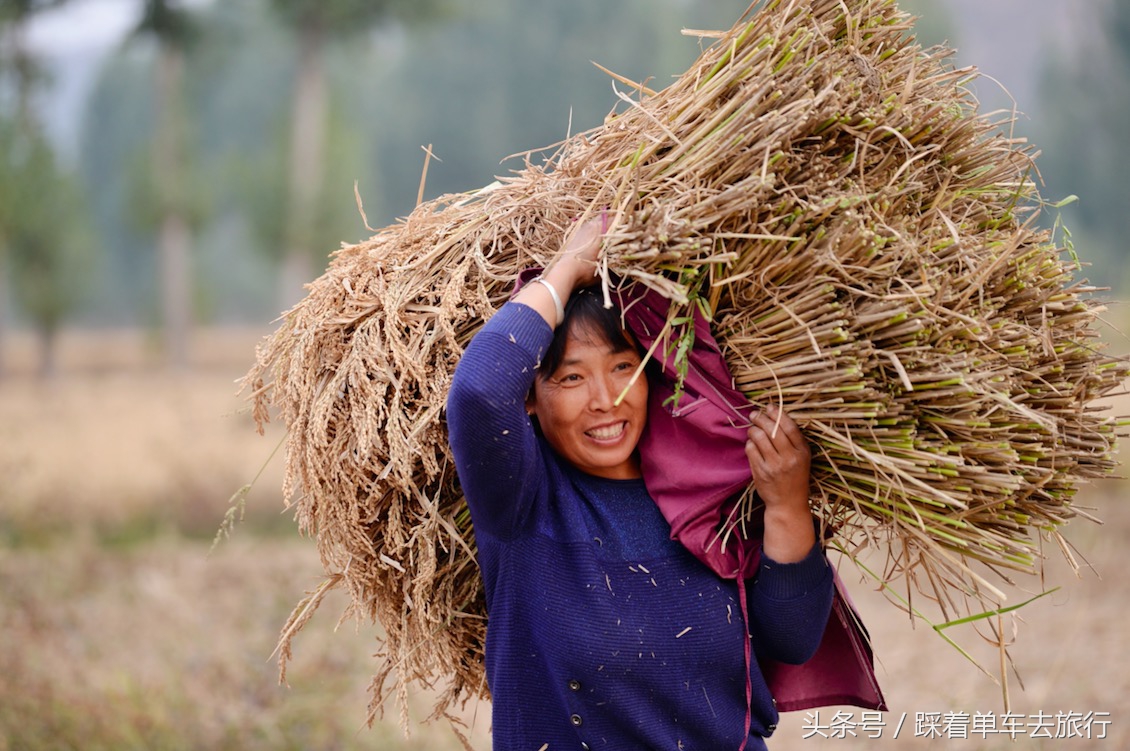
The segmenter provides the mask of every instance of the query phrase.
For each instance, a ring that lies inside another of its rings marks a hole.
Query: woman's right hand
[[[603,236],[607,219],[602,213],[600,217],[588,220],[573,231],[541,277],[549,286],[541,284],[526,284],[512,300],[533,308],[554,329],[560,324],[557,302],[551,294],[549,288],[553,290],[563,307],[576,289],[592,283],[595,277],[596,262],[603,245]]]
[[[603,245],[603,237],[607,221],[606,216],[602,213],[601,217],[588,220],[578,227],[568,238],[565,244],[551,263],[545,277],[552,282],[561,284],[564,288],[560,293],[566,298],[577,288],[591,283],[595,272],[596,262]]]

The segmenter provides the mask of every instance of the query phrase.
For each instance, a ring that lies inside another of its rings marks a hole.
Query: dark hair
[[[599,287],[583,287],[571,295],[564,308],[564,317],[538,369],[539,377],[545,379],[556,371],[563,359],[566,341],[570,332],[583,329],[606,341],[614,352],[633,350],[643,357],[644,353],[637,343],[625,330],[619,309],[615,307],[606,308]]]

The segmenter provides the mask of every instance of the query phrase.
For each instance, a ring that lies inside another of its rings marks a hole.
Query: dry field
[[[330,601],[298,640],[287,687],[279,686],[271,655],[278,629],[302,592],[316,584],[320,570],[312,542],[298,538],[279,498],[280,461],[267,461],[281,435],[256,436],[232,385],[248,363],[257,332],[203,332],[196,344],[193,370],[170,378],[155,366],[145,340],[129,333],[65,339],[62,376],[48,384],[30,377],[30,344],[16,340],[7,353],[11,374],[0,382],[0,717],[0,749],[457,749],[462,747],[446,724],[423,725],[428,697],[414,696],[411,711],[412,738],[404,741],[394,706],[373,729],[364,729],[366,687],[377,643],[371,625],[334,624],[342,600]],[[1012,715],[1005,715],[1001,689],[922,623],[914,626],[847,564],[841,570],[872,633],[891,710],[876,722],[851,707],[788,715],[770,745],[772,749],[957,748],[1130,748],[1130,674],[1127,663],[1130,579],[1123,574],[1130,557],[1121,547],[1130,533],[1125,483],[1113,480],[1085,491],[1081,502],[1094,506],[1105,525],[1073,522],[1067,536],[1091,566],[1075,578],[1057,550],[1049,548],[1048,583],[1062,588],[1022,609],[1011,654],[1020,677],[1009,680]],[[267,465],[249,499],[249,518],[209,556],[209,549],[231,494]],[[967,626],[946,630],[995,675],[998,653]],[[466,709],[473,748],[489,749],[487,706]],[[1089,717],[1074,729],[1106,738],[1066,738],[1054,718]]]

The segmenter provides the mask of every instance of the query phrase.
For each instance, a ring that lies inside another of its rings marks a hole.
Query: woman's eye
[[[580,381],[581,377],[577,374],[568,374],[559,379],[564,383],[575,383]]]

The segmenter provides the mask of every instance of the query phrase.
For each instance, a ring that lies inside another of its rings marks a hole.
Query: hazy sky
[[[85,100],[104,56],[118,45],[140,17],[142,3],[137,0],[76,0],[62,8],[39,15],[29,29],[28,40],[33,50],[48,67],[54,84],[50,93],[43,101],[44,114],[48,129],[64,154],[72,154],[77,147],[80,120],[85,106]]]
[[[1094,0],[939,0],[952,15],[958,27],[958,58],[962,64],[975,65],[981,72],[998,80],[1016,99],[1020,110],[1031,113],[1037,106],[1037,88],[1043,65],[1069,48],[1080,44],[1079,40],[1094,36],[1097,30],[1095,19],[1100,2]]]
[[[136,0],[77,0],[60,9],[40,14],[30,30],[30,40],[35,49],[52,56],[73,54],[78,55],[103,52],[119,42],[140,15],[141,3]]]

